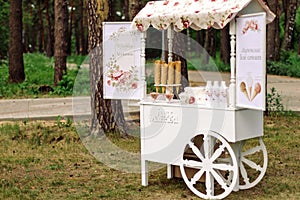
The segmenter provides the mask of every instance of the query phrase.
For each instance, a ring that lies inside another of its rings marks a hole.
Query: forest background
[[[87,55],[89,51],[88,36],[88,1],[72,0],[43,0],[39,1],[27,0],[0,0],[0,39],[1,43],[0,48],[0,58],[1,66],[5,65],[10,68],[11,73],[16,73],[8,77],[8,82],[23,82],[25,79],[25,75],[20,66],[21,61],[17,62],[16,54],[12,53],[9,54],[9,48],[14,46],[21,56],[24,53],[34,53],[38,52],[50,58],[56,56],[54,69],[57,73],[54,78],[54,87],[60,82],[67,68],[61,67],[65,65],[61,58],[73,55]],[[270,0],[266,2],[270,8],[277,16],[275,20],[267,28],[267,47],[268,73],[280,75],[284,75],[300,77],[299,57],[300,53],[300,15],[299,0]],[[220,31],[214,29],[198,31],[190,31],[190,35],[206,49],[210,55],[220,61],[220,70],[225,71],[229,70],[228,64],[230,57],[228,27]],[[139,1],[130,0],[118,1],[105,0],[101,9],[104,9],[105,5],[109,5],[110,21],[130,21],[130,13],[137,13],[147,2],[147,0]],[[21,26],[19,32],[20,36],[12,36],[16,25]],[[61,36],[55,34],[55,24],[58,32],[63,33]],[[19,19],[12,16],[13,12],[19,14]],[[22,41],[14,41],[20,37]],[[158,55],[149,55],[154,57]],[[7,23],[9,18],[10,23]]]
[[[148,0],[126,0],[122,1],[104,0],[90,0],[86,1],[76,0],[41,0],[37,1],[29,0],[0,0],[0,42],[0,98],[20,98],[46,96],[43,94],[68,95],[73,95],[73,85],[81,63],[90,51],[102,43],[102,21],[131,21],[136,14],[145,6]],[[267,73],[272,74],[300,77],[300,15],[299,0],[269,0],[265,2],[277,16],[274,21],[267,26]],[[126,133],[125,122],[121,102],[117,100],[107,100],[103,98],[101,68],[102,51],[94,51],[89,57],[90,71],[85,82],[90,83],[90,93],[92,105],[92,129],[97,128],[98,121],[105,132],[117,132]],[[230,51],[229,25],[221,30],[210,29],[198,31],[186,30],[182,33],[188,34],[202,46],[214,60],[219,71],[229,71]],[[160,57],[161,53],[151,50],[147,52],[147,59]],[[173,48],[177,48],[184,52],[184,41],[176,41]],[[188,63],[183,66],[181,74],[187,78]],[[67,63],[74,62],[77,66],[77,70],[67,68]],[[207,66],[202,70],[210,70]],[[183,82],[181,86],[187,86]]]

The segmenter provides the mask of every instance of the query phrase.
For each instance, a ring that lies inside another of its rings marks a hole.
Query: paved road
[[[91,111],[90,106],[90,97],[68,97],[66,98],[51,98],[29,99],[0,100],[0,121],[30,119],[55,119],[59,116],[66,117],[66,116],[71,117],[89,116]],[[275,87],[278,92],[283,98],[283,104],[286,109],[300,112],[300,79],[287,77],[276,76],[268,75],[268,88]],[[191,72],[189,74],[189,78],[194,85],[204,85],[206,80],[220,80],[222,79],[229,83],[229,73],[218,74],[210,72],[205,72],[199,73]],[[125,114],[129,112],[127,109],[137,112],[139,108],[137,107],[135,102],[127,101],[123,101]]]

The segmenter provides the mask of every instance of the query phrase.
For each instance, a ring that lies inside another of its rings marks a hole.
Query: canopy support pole
[[[236,24],[235,20],[232,20],[230,23],[230,42],[231,52],[230,57],[231,55],[230,61],[231,75],[229,89],[229,107],[231,108],[235,108],[236,106],[236,77],[235,73],[236,67]]]
[[[172,62],[173,58],[173,52],[172,54],[173,50],[173,39],[172,26],[170,25],[167,30],[168,46],[168,61],[169,63]]]
[[[141,51],[140,60],[141,64],[140,62],[141,68],[141,82],[143,86],[143,94],[142,99],[144,99],[146,98],[147,90],[146,75],[145,71],[146,61],[146,55],[145,51],[146,47],[146,39],[147,35],[146,31],[141,33]]]
[[[172,25],[170,25],[167,30],[168,47],[168,63],[171,63],[173,60],[173,38]],[[173,169],[172,165],[168,164],[167,167],[167,178],[169,179],[173,178]]]

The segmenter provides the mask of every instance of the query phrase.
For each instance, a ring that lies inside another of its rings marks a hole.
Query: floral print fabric
[[[146,31],[151,24],[155,28],[160,30],[167,29],[173,23],[175,31],[180,31],[189,27],[198,30],[203,29],[207,29],[212,27],[217,29],[221,29],[235,17],[237,13],[247,6],[252,0],[165,0],[161,1],[152,1],[148,2],[146,6],[141,10],[133,20],[132,27],[141,31]],[[276,17],[269,9],[262,0],[255,0],[260,4],[263,9],[267,12],[268,22],[270,22]]]

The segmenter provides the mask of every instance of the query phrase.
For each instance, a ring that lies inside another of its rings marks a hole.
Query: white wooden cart
[[[267,166],[267,151],[262,139],[263,133],[263,109],[250,109],[237,106],[236,99],[237,94],[236,79],[236,17],[252,14],[263,13],[267,23],[271,22],[275,16],[261,0],[184,0],[178,1],[172,0],[149,2],[133,21],[133,27],[142,31],[142,44],[141,57],[142,79],[145,83],[145,48],[146,30],[150,25],[158,29],[168,29],[169,53],[169,61],[172,61],[172,34],[171,29],[181,30],[188,27],[195,29],[205,29],[210,27],[221,28],[230,22],[231,50],[231,76],[229,88],[229,106],[225,108],[210,108],[205,106],[182,104],[178,102],[169,103],[162,101],[153,102],[145,98],[140,102],[141,138],[142,185],[148,186],[148,162],[166,163],[168,167],[168,178],[172,178],[176,166],[180,167],[181,174],[189,189],[199,197],[206,199],[222,199],[234,191],[251,188],[258,184],[265,174]],[[262,53],[265,54],[265,48]],[[250,144],[246,143],[251,140]]]

